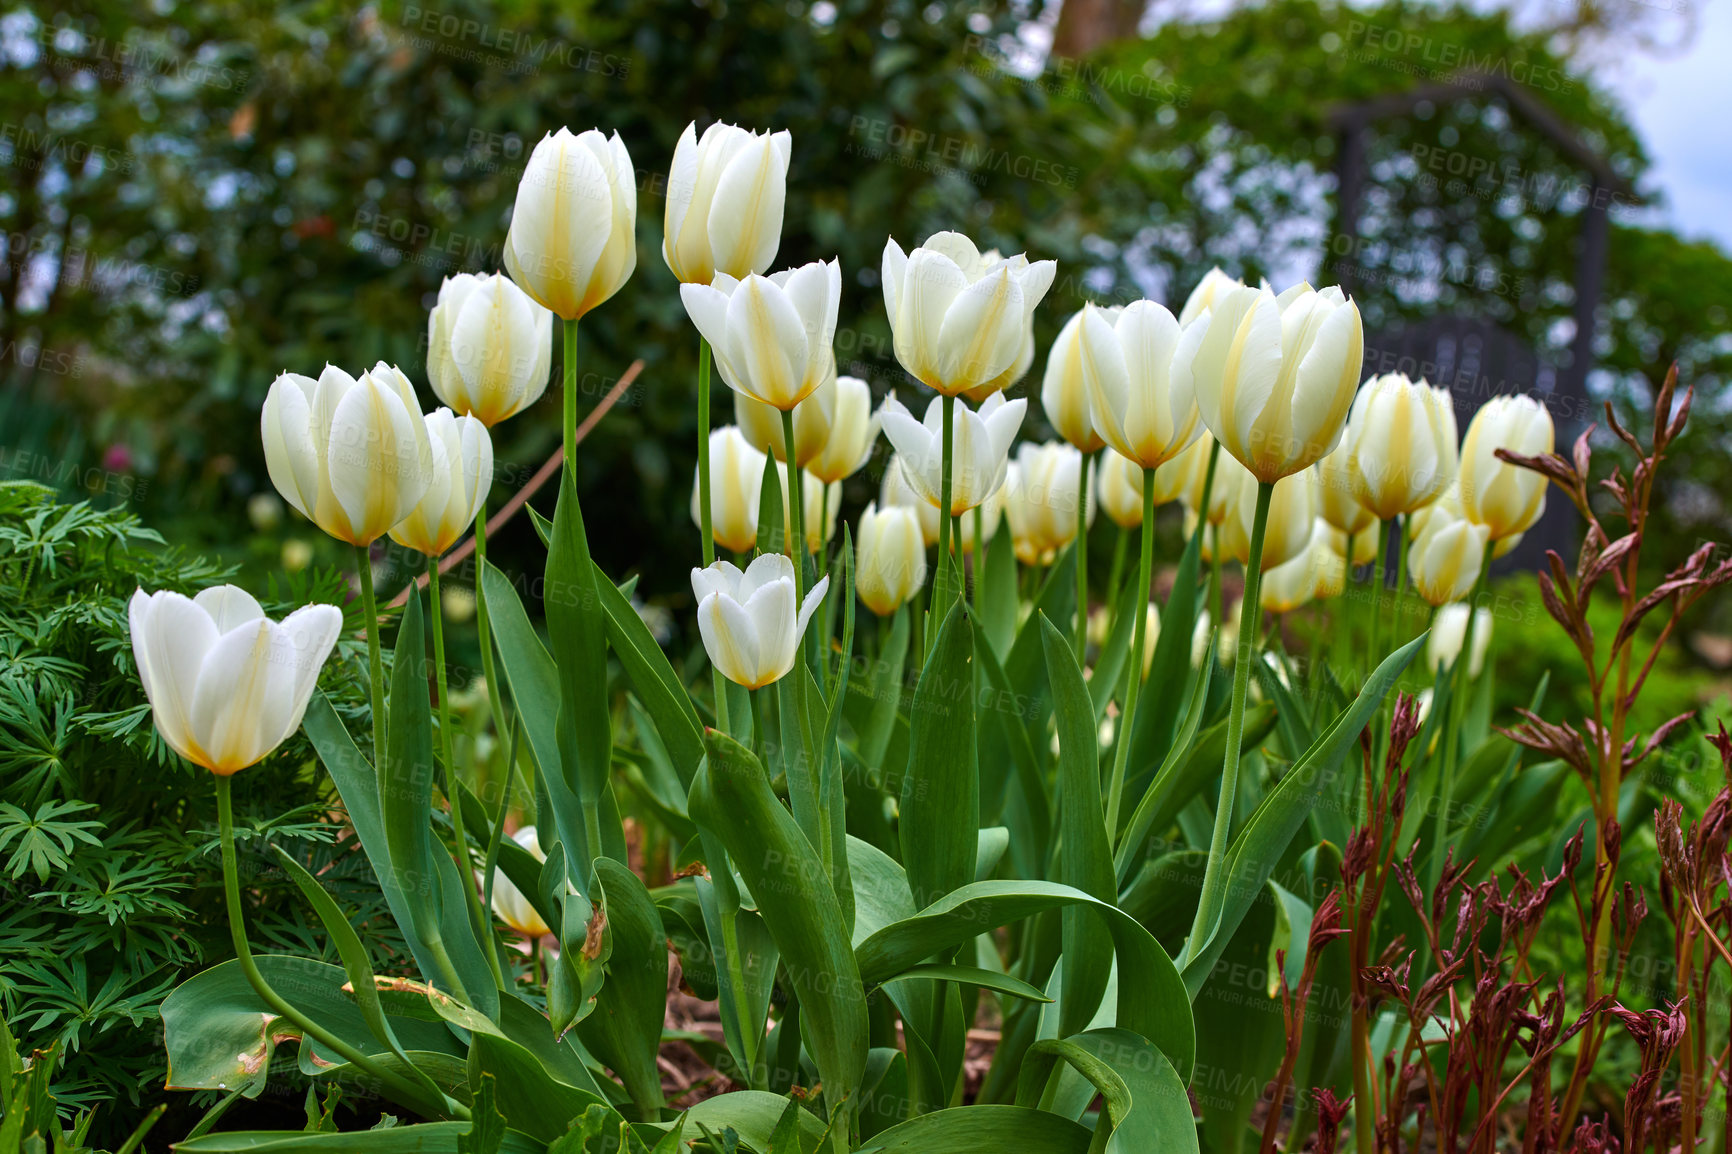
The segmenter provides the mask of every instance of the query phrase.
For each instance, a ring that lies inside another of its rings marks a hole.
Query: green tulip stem
[[[245,933],[239,886],[232,803],[232,778],[227,775],[212,775],[215,779],[227,913],[233,946],[244,975],[253,989],[274,1013],[297,1027],[305,1037],[343,1058],[357,1069],[391,1087],[409,1103],[425,1101],[431,1094],[443,1101],[446,1111],[455,1117],[465,1119],[471,1117],[468,1108],[444,1095],[429,1079],[421,1084],[380,1065],[339,1037],[329,1032],[278,994],[258,968]]]
[[[1348,594],[1343,606],[1338,627],[1333,631],[1334,635],[1331,647],[1332,659],[1337,666],[1343,665],[1342,654],[1352,654],[1353,615],[1350,611],[1352,603],[1351,589],[1355,565],[1353,560],[1357,533],[1346,533],[1346,547],[1344,563],[1344,592]]]
[[[711,403],[710,371],[711,353],[707,340],[699,336],[698,396],[698,481],[702,554],[705,568],[716,561],[713,535],[712,484],[710,461]],[[730,731],[725,677],[712,665],[712,682],[717,728],[725,733]]]
[[[942,397],[941,466],[937,568],[933,583],[930,614],[933,627],[928,632],[927,644],[931,644],[937,633],[937,627],[942,618],[940,605],[946,570],[949,561],[951,520],[953,432],[955,397],[947,395]]]
[[[1113,558],[1109,571],[1106,605],[1109,613],[1113,615],[1109,620],[1115,626],[1124,568],[1130,535],[1130,531],[1121,526],[1115,539]]]
[[[1209,522],[1208,514],[1218,470],[1220,443],[1216,441],[1211,444],[1198,511],[1201,526],[1208,530],[1211,547],[1210,557],[1209,598],[1210,620],[1214,628],[1219,628],[1222,623],[1223,612],[1219,548],[1219,528]]]
[[[1388,521],[1379,521],[1377,531],[1377,549],[1373,566],[1372,595],[1372,613],[1369,631],[1369,643],[1366,658],[1374,669],[1380,658],[1381,628],[1386,575],[1386,560],[1388,540]]]
[[[1079,480],[1075,551],[1076,559],[1076,612],[1075,653],[1079,666],[1084,664],[1087,644],[1088,596],[1087,565],[1088,543],[1088,524],[1087,515],[1090,477],[1089,454],[1081,452],[1079,464]]]
[[[385,757],[386,745],[386,724],[385,695],[378,616],[369,548],[365,545],[355,545],[369,655],[370,696],[374,745],[373,760],[376,771]]]
[[[566,470],[575,478],[575,460],[577,412],[576,342],[578,321],[574,318],[563,320],[563,455]]]
[[[1128,759],[1141,683],[1141,658],[1146,641],[1147,621],[1152,569],[1154,470],[1145,468],[1143,472],[1142,507],[1142,528],[1138,576],[1138,598],[1132,609],[1134,615],[1132,650],[1127,664],[1128,686],[1125,693],[1123,714],[1115,728],[1115,753],[1106,811],[1106,827],[1109,845],[1117,840],[1119,815],[1122,806]]]
[[[485,568],[487,541],[487,504],[484,497],[478,511],[474,528],[475,555],[477,563],[477,579],[474,585],[478,638],[481,654],[483,678],[495,732],[502,736],[510,730],[498,677],[496,673],[488,607],[484,591],[484,581],[479,578]]]
[[[795,615],[798,615],[804,591],[804,567],[806,559],[806,536],[804,531],[802,470],[795,464],[795,439],[793,410],[781,411],[786,469],[786,502],[790,512],[789,553],[793,563]],[[790,674],[794,677],[793,696],[799,729],[806,757],[814,756],[814,744],[806,703],[805,647],[807,639],[802,636],[797,644],[795,662]]]
[[[978,505],[973,509],[972,524],[973,545],[971,559],[974,573],[973,596],[973,607],[979,610],[982,593],[982,584],[985,573],[984,566],[984,533],[983,529],[984,517],[983,506]]]
[[[471,860],[461,808],[461,797],[452,741],[438,564],[437,558],[429,556],[427,562],[431,608],[430,618],[433,643],[441,751],[446,771],[445,791],[450,808],[454,842],[453,855],[462,884],[466,906],[478,940],[489,945],[484,951],[496,983],[502,991],[507,987],[489,931],[489,923],[483,912],[479,895],[480,879],[476,877]]]
[[[1411,638],[1409,632],[1404,625],[1404,596],[1407,583],[1407,559],[1409,540],[1410,518],[1404,515],[1400,520],[1397,532],[1398,551],[1395,588],[1393,602],[1396,627],[1396,637],[1400,642]]]
[[[1252,664],[1257,658],[1257,640],[1260,624],[1261,563],[1274,483],[1259,481],[1242,598],[1229,713],[1225,760],[1200,901],[1186,948],[1188,958],[1202,948],[1213,931],[1223,904],[1228,880],[1224,872],[1225,852],[1234,809],[1242,749],[1244,713]]]
[[[1461,646],[1449,672],[1449,692],[1441,767],[1441,779],[1436,817],[1436,831],[1430,870],[1432,889],[1436,888],[1441,877],[1445,847],[1449,845],[1448,824],[1453,798],[1461,729],[1471,673],[1472,654],[1476,628],[1477,608],[1486,588],[1492,552],[1487,548],[1468,606],[1468,613]]]

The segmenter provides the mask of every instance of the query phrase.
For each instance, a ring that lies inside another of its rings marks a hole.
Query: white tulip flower
[[[677,143],[668,178],[663,256],[670,270],[682,284],[710,284],[719,271],[739,280],[769,268],[777,254],[783,225],[787,175],[791,157],[791,135],[787,130],[759,133],[716,121],[699,137],[694,123],[688,125]]]
[[[309,605],[297,610],[279,623],[269,620],[255,599],[239,587],[224,585],[204,589],[193,599],[174,592],[137,590],[128,606],[132,649],[159,736],[183,758],[224,777],[259,762],[299,728],[321,669],[340,634],[342,611],[331,605]]]
[[[993,395],[975,411],[965,404],[955,405],[950,516],[958,515],[985,502],[1004,482],[1010,448],[1028,406],[1024,398],[1006,401],[1002,393]],[[935,507],[942,503],[942,400],[935,398],[927,407],[924,422],[918,421],[893,397],[886,400],[881,410],[884,431],[902,460],[906,478],[915,490]]]
[[[887,240],[882,262],[882,287],[898,360],[917,380],[945,396],[955,396],[1003,378],[1016,366],[1027,345],[1033,310],[1049,289],[1056,271],[1055,261],[1030,262],[1022,255],[1006,258],[981,253],[972,240],[956,232],[940,232],[906,255],[894,239]]]
[[[1049,423],[1062,439],[1086,453],[1093,453],[1107,443],[1092,421],[1088,382],[1085,378],[1082,336],[1085,315],[1095,307],[1090,305],[1072,315],[1063,326],[1049,351],[1041,392],[1041,405]],[[1097,310],[1111,322],[1122,310],[1115,308]]]
[[[784,553],[762,553],[743,571],[723,559],[704,569],[692,569],[692,587],[699,601],[698,618],[701,636],[710,661],[728,679],[748,689],[758,689],[778,681],[793,668],[803,633],[812,615],[827,592],[829,577],[820,578],[796,607],[793,563]]]
[[[1217,299],[1229,291],[1244,287],[1240,281],[1226,274],[1216,265],[1208,272],[1191,292],[1177,318],[1181,328],[1186,327],[1213,307]]]
[[[480,276],[466,273],[444,279],[429,322],[428,376],[435,395],[458,414],[475,417],[490,428],[535,403],[547,389],[551,368],[553,315],[504,275]]]
[[[1416,383],[1402,373],[1389,373],[1368,380],[1353,402],[1344,443],[1347,447],[1347,475],[1359,502],[1383,521],[1412,512],[1431,503],[1455,477],[1457,466],[1457,431],[1452,398],[1445,390],[1432,388],[1424,379]]]
[[[842,494],[839,486],[826,486],[807,470],[802,470],[801,483],[803,528],[807,553],[816,553],[833,537]],[[780,461],[773,461],[777,472],[782,504],[782,523],[785,531],[791,531],[788,468]]]
[[[1424,530],[1412,544],[1409,553],[1409,573],[1415,588],[1426,601],[1435,607],[1461,600],[1473,590],[1484,562],[1489,536],[1487,527],[1440,513],[1429,519]]]
[[[1542,474],[1505,462],[1494,455],[1499,448],[1526,456],[1542,455],[1554,451],[1555,430],[1549,410],[1533,398],[1522,394],[1491,397],[1473,417],[1462,445],[1458,493],[1461,508],[1467,519],[1488,529],[1492,540],[1501,542],[1532,527],[1544,511],[1548,480]]]
[[[1289,476],[1317,462],[1332,450],[1343,432],[1363,362],[1363,328],[1357,306],[1335,286],[1317,291],[1303,283],[1277,296],[1267,288],[1233,288],[1218,292],[1191,369],[1201,419],[1225,450],[1265,483]]]
[[[1458,660],[1464,643],[1470,609],[1465,602],[1453,602],[1439,607],[1435,612],[1427,644],[1427,663],[1432,672],[1440,672]],[[1470,679],[1479,677],[1483,670],[1492,634],[1494,619],[1490,609],[1481,607],[1473,610],[1474,636],[1467,673]]]
[[[538,939],[550,933],[550,928],[533,905],[501,869],[494,873],[491,904],[494,913],[511,929],[529,938]],[[544,863],[547,857],[540,846],[536,826],[530,825],[521,828],[511,835],[512,840],[531,855],[538,862]]]
[[[878,616],[888,616],[916,596],[925,583],[927,567],[924,536],[917,511],[913,508],[892,506],[881,509],[869,503],[857,526],[855,587],[860,600]]]
[[[1006,496],[1004,513],[1019,557],[1025,564],[1046,563],[1059,551],[1076,539],[1078,528],[1078,507],[1083,454],[1071,445],[1057,442],[1020,445],[1015,463],[1010,466],[1003,488]],[[1092,492],[1084,515],[1091,523],[1095,507]]]
[[[1115,451],[1108,451],[1097,457],[1093,482],[1091,489],[1100,507],[1114,523],[1127,530],[1139,528],[1142,523],[1143,469]]]
[[[493,477],[493,452],[489,432],[481,420],[470,416],[456,417],[451,410],[442,407],[424,418],[433,452],[433,483],[410,514],[390,530],[392,540],[434,558],[448,551],[474,522],[490,490]]]
[[[635,270],[636,174],[630,157],[617,131],[610,139],[594,128],[575,136],[563,127],[538,142],[523,172],[503,249],[503,262],[511,277],[530,297],[566,321],[576,320],[613,296]]]
[[[1348,460],[1352,445],[1350,436],[1344,436],[1337,446],[1314,466],[1318,512],[1333,528],[1345,534],[1370,535],[1381,520],[1361,502],[1355,491],[1353,476]]]
[[[696,327],[713,348],[722,380],[738,393],[784,412],[795,408],[835,374],[833,346],[841,289],[839,261],[812,263],[766,277],[753,273],[741,280],[719,272],[711,285],[682,284],[680,298]]]
[[[881,483],[878,504],[882,508],[907,508],[914,511],[921,527],[924,544],[929,547],[939,540],[939,516],[936,502],[929,502],[910,482],[900,454],[893,454],[885,469]]]
[[[715,545],[739,553],[748,553],[756,546],[761,489],[767,456],[751,445],[736,426],[722,426],[711,431],[709,444],[711,516],[712,537]],[[690,506],[693,523],[701,527],[701,509],[697,470],[694,466],[694,482]]]
[[[1091,306],[1084,309],[1080,335],[1082,375],[1088,389],[1093,425],[1116,451],[1145,468],[1156,468],[1178,456],[1203,431],[1191,369],[1209,325],[1202,319],[1183,329],[1163,305],[1139,300],[1120,311],[1115,321]]]
[[[283,498],[334,538],[359,546],[369,545],[413,511],[433,482],[433,451],[414,388],[399,370],[381,362],[358,380],[329,364],[318,380],[285,372],[272,383],[261,414],[261,432],[269,477]]]

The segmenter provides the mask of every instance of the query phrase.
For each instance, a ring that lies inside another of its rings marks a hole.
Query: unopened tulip
[[[1309,467],[1331,451],[1342,434],[1363,361],[1363,333],[1358,307],[1335,286],[1318,291],[1303,283],[1277,296],[1267,288],[1231,288],[1217,294],[1192,369],[1197,402],[1203,421],[1224,449],[1263,482],[1272,482]]]
[[[469,416],[457,417],[448,408],[440,408],[425,418],[433,453],[433,482],[415,508],[389,532],[394,541],[431,557],[442,556],[474,522],[493,480],[493,452],[487,427],[479,420]]]
[[[1023,344],[1011,366],[997,376],[961,393],[970,405],[978,406],[994,393],[1002,392],[1020,381],[1033,365],[1036,349],[1032,323],[1033,309],[1040,302],[1025,295],[1025,313],[1029,322],[1025,325]],[[989,249],[981,254],[982,261],[988,265],[1004,258],[998,249]],[[1027,257],[1018,255],[1012,259],[1018,269],[1027,268]]]
[[[635,270],[636,174],[630,157],[617,131],[610,139],[594,128],[575,136],[563,127],[538,142],[520,179],[511,221],[503,248],[503,263],[514,281],[533,299],[565,320],[576,320],[614,295]]]
[[[953,450],[950,515],[958,515],[983,503],[1004,481],[1009,449],[1022,421],[1028,403],[1022,398],[1006,401],[1002,393],[993,395],[974,412],[966,404],[956,405],[953,420]],[[935,399],[928,405],[923,422],[918,420],[894,397],[886,399],[881,411],[884,431],[902,460],[905,476],[915,490],[937,507],[942,502],[942,401]]]
[[[857,526],[855,588],[861,600],[878,616],[888,616],[913,598],[924,585],[927,569],[923,533],[916,510],[905,507],[879,507],[869,503]]]
[[[1409,572],[1416,590],[1431,605],[1440,606],[1467,596],[1475,586],[1484,561],[1489,532],[1486,527],[1450,517],[1437,516],[1428,521],[1425,532],[1414,541],[1409,552]]]
[[[1178,317],[1179,324],[1185,328],[1205,312],[1212,309],[1218,297],[1227,291],[1244,287],[1240,281],[1227,275],[1218,266],[1212,268],[1202,279],[1188,297]]]
[[[765,553],[754,559],[744,572],[723,559],[704,569],[692,569],[692,587],[699,601],[698,618],[701,636],[711,663],[728,679],[750,690],[774,683],[793,668],[803,632],[827,591],[829,578],[824,576],[807,592],[803,602],[796,606],[793,562],[783,553]]]
[[[296,610],[279,624],[268,619],[255,599],[239,587],[224,585],[205,589],[192,599],[175,592],[135,592],[128,607],[132,650],[159,736],[182,757],[218,775],[228,776],[261,760],[299,728],[322,666],[336,642],[343,620],[341,610],[331,605],[310,605]]]
[[[1045,562],[1077,538],[1081,472],[1084,462],[1083,454],[1070,445],[1057,442],[1042,444],[1025,443],[1019,448],[1015,466],[1010,470],[1004,486],[1006,493],[1005,514],[1019,557],[1026,563]],[[1091,521],[1094,508],[1092,498],[1084,516]]]
[[[1177,457],[1202,432],[1191,367],[1208,326],[1198,321],[1185,330],[1163,306],[1149,301],[1136,301],[1111,318],[1106,311],[1085,306],[1080,333],[1082,376],[1088,391],[1093,425],[1109,445],[1140,466],[1153,469]]]
[[[893,454],[885,469],[881,485],[878,504],[883,508],[907,508],[913,510],[920,524],[924,544],[930,546],[938,542],[940,522],[936,503],[930,502],[909,482],[900,454]]]
[[[1069,317],[1049,350],[1041,392],[1041,404],[1048,422],[1062,439],[1085,453],[1093,453],[1107,444],[1091,420],[1088,385],[1085,380],[1082,337],[1084,316],[1092,306],[1088,306]],[[1111,308],[1100,310],[1110,324],[1121,310]]]
[[[1332,527],[1342,533],[1360,536],[1373,535],[1380,519],[1361,502],[1356,494],[1352,473],[1348,466],[1348,457],[1351,447],[1350,439],[1344,436],[1338,446],[1314,466],[1318,512]]]
[[[1439,606],[1434,616],[1427,644],[1428,665],[1433,672],[1438,672],[1454,664],[1459,657],[1464,643],[1469,614],[1468,605],[1462,601]],[[1493,615],[1489,609],[1482,607],[1473,611],[1474,621],[1474,638],[1467,671],[1469,678],[1477,678],[1483,670],[1493,628]]]
[[[806,464],[806,468],[821,482],[831,484],[843,481],[863,467],[870,458],[881,428],[881,413],[872,409],[870,388],[863,379],[843,375],[835,380],[835,403],[830,419],[829,434],[823,446]],[[796,412],[796,437],[798,441],[799,408]]]
[[[270,386],[260,421],[267,468],[272,482],[283,498],[334,538],[356,545],[369,545],[413,511],[432,482],[433,456],[427,428],[412,386],[399,370],[381,362],[358,380],[329,364],[318,380],[285,372]]]
[[[552,931],[527,898],[510,880],[503,870],[497,870],[493,876],[492,910],[511,929],[532,939],[539,939]],[[532,856],[538,862],[545,862],[546,856],[539,844],[536,826],[523,826],[511,836],[513,841]]]
[[[508,277],[498,274],[483,276],[464,273],[444,280],[429,320],[428,376],[436,396],[460,415],[473,416],[490,427],[527,408],[541,397],[547,386],[551,370],[553,313],[541,306]]]
[[[1358,501],[1382,521],[1410,513],[1433,502],[1455,476],[1457,465],[1457,431],[1452,400],[1447,391],[1430,387],[1425,381],[1413,382],[1403,373],[1390,373],[1369,379],[1354,400],[1344,441],[1347,448],[1347,473]]]
[[[766,277],[754,273],[741,280],[719,272],[711,284],[682,284],[680,297],[696,327],[713,348],[721,377],[735,392],[779,410],[790,411],[835,375],[833,344],[841,291],[839,262],[815,262]]]
[[[1277,482],[1272,490],[1260,570],[1263,574],[1300,555],[1311,539],[1315,506],[1312,479],[1307,475],[1294,475]],[[1248,565],[1258,486],[1253,476],[1243,472],[1231,497],[1233,512],[1227,517],[1220,530],[1220,550],[1223,555]],[[1218,474],[1216,484],[1222,486],[1224,478]],[[1234,481],[1230,476],[1225,483],[1233,485]]]
[[[1492,396],[1472,419],[1461,449],[1459,497],[1463,514],[1471,521],[1487,528],[1493,541],[1500,541],[1531,528],[1545,508],[1546,476],[1496,458],[1496,450],[1503,449],[1528,457],[1553,452],[1555,432],[1550,412],[1535,399],[1524,395]]]
[[[722,426],[711,431],[709,444],[712,537],[716,545],[737,553],[749,553],[756,545],[761,488],[767,456],[751,445],[736,426]],[[694,484],[691,500],[691,513],[694,524],[701,526],[701,510],[697,471],[694,467]]]
[[[808,471],[802,470],[802,522],[807,553],[816,553],[833,537],[842,494],[839,486],[826,486]],[[782,501],[783,527],[791,528],[787,467],[780,461],[775,461]]]
[[[1127,530],[1139,528],[1142,522],[1143,469],[1115,451],[1109,451],[1099,455],[1096,461],[1094,478],[1091,489],[1101,509],[1114,523]]]
[[[960,233],[940,232],[907,255],[893,239],[887,241],[883,256],[882,287],[898,360],[911,375],[940,394],[954,396],[996,381],[1015,367],[1026,346],[1034,309],[1050,287],[1057,266],[1052,260],[1030,262],[1023,256],[991,258]]]
[[[720,271],[738,280],[771,267],[778,249],[783,223],[786,181],[791,155],[791,137],[788,131],[757,133],[719,122],[711,124],[699,138],[694,124],[688,124],[677,144],[668,178],[663,255],[668,267],[682,283],[709,284]]]

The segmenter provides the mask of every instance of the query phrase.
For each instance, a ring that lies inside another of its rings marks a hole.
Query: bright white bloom
[[[487,427],[478,419],[470,416],[459,417],[443,407],[425,417],[433,458],[432,483],[418,505],[389,532],[393,540],[430,557],[439,557],[449,550],[474,522],[493,481],[493,451]]]
[[[916,509],[904,507],[879,508],[870,503],[860,519],[856,541],[856,564],[855,587],[860,600],[878,616],[887,616],[914,597],[924,585],[927,567],[923,534]]]
[[[480,276],[466,273],[444,279],[429,321],[428,377],[435,394],[458,414],[473,416],[490,427],[527,408],[543,395],[550,379],[553,315],[503,274]]]
[[[1341,532],[1362,535],[1373,533],[1379,521],[1378,517],[1360,501],[1355,492],[1352,472],[1347,465],[1351,446],[1350,438],[1345,436],[1337,446],[1314,466],[1319,514],[1333,527]]]
[[[1259,588],[1260,603],[1265,612],[1278,613],[1290,612],[1314,600],[1340,595],[1345,583],[1345,562],[1329,545],[1329,534],[1334,531],[1320,519],[1313,522],[1312,534],[1304,549],[1296,556],[1264,573]]]
[[[779,410],[792,410],[835,374],[833,344],[841,292],[839,262],[815,262],[765,277],[754,273],[741,280],[719,272],[711,284],[682,284],[680,297],[695,326],[713,348],[722,380],[738,393]]]
[[[833,369],[822,385],[794,408],[795,460],[824,482],[843,481],[866,463],[880,428],[880,417],[872,410],[870,388],[864,380],[850,376],[836,377]],[[742,432],[752,443],[780,461],[785,458],[785,440],[780,411],[741,394],[735,394],[735,412]]]
[[[1100,507],[1114,523],[1125,529],[1139,528],[1142,521],[1143,469],[1113,450],[1101,454],[1097,458],[1091,490]]]
[[[1178,317],[1180,327],[1186,327],[1213,307],[1217,299],[1228,291],[1244,287],[1240,281],[1227,275],[1218,266],[1212,268],[1202,279],[1188,297]]]
[[[1088,391],[1093,426],[1112,448],[1143,467],[1154,468],[1175,458],[1197,438],[1202,428],[1193,380],[1193,363],[1209,325],[1199,320],[1184,330],[1164,307],[1151,301],[1137,301],[1120,311],[1115,321],[1104,311],[1088,306],[1083,310],[1080,339],[1082,376]]]
[[[788,131],[757,133],[716,121],[699,137],[694,123],[687,126],[677,144],[669,174],[662,253],[669,268],[682,283],[709,284],[718,271],[739,279],[769,269],[778,251],[783,222],[787,174],[791,156],[791,137]]]
[[[492,910],[511,929],[532,939],[539,939],[552,931],[527,898],[510,880],[503,870],[496,870],[493,877]],[[538,862],[545,862],[546,856],[539,843],[536,827],[531,825],[521,828],[511,835],[513,841],[529,853]]]
[[[1336,286],[1317,291],[1302,283],[1277,296],[1267,288],[1231,288],[1218,293],[1192,367],[1197,403],[1204,423],[1226,451],[1265,483],[1289,476],[1317,462],[1335,447],[1345,425],[1363,361],[1363,332],[1358,308]]]
[[[715,545],[739,553],[749,553],[756,545],[761,488],[767,456],[748,442],[737,427],[729,425],[713,429],[710,434],[711,506],[712,537]],[[690,507],[694,524],[701,526],[701,509],[698,471],[694,466],[694,481]]]
[[[1490,397],[1471,421],[1461,448],[1459,499],[1466,518],[1489,529],[1491,539],[1498,542],[1530,529],[1543,512],[1548,481],[1543,475],[1496,458],[1496,450],[1503,449],[1528,457],[1553,452],[1555,432],[1550,412],[1536,400],[1523,394]]]
[[[1082,339],[1084,315],[1094,306],[1087,306],[1068,318],[1048,352],[1041,393],[1041,404],[1048,422],[1062,439],[1086,453],[1095,452],[1107,444],[1091,420],[1089,393],[1084,371],[1084,353]],[[1114,307],[1100,310],[1112,322],[1122,310]]]
[[[538,142],[520,180],[511,221],[503,248],[503,263],[511,276],[533,299],[565,320],[576,320],[613,296],[635,270],[636,174],[630,157],[617,131],[610,139],[594,128],[575,136],[563,127]]]
[[[1413,542],[1409,552],[1409,572],[1415,588],[1426,601],[1435,607],[1465,598],[1475,587],[1484,559],[1490,532],[1485,526],[1443,515],[1436,515],[1429,519],[1423,532]]]
[[[1009,451],[1027,407],[1026,399],[1005,400],[1003,394],[994,394],[975,411],[960,403],[954,406],[951,515],[958,515],[983,503],[1004,481]],[[927,407],[924,422],[917,421],[898,400],[889,397],[880,410],[884,431],[902,460],[906,478],[915,491],[937,507],[941,503],[943,419],[942,400],[935,398]]]
[[[698,618],[701,636],[710,661],[728,679],[750,690],[772,684],[793,669],[803,631],[827,591],[829,577],[820,578],[796,607],[793,562],[783,553],[765,553],[754,559],[744,572],[723,559],[704,569],[692,569],[692,587],[699,601]]]
[[[907,508],[913,510],[920,524],[924,545],[931,546],[938,541],[940,524],[936,502],[930,502],[910,484],[901,456],[893,454],[885,469],[881,483],[878,504],[881,508]],[[985,529],[989,535],[997,521],[995,516],[989,518]],[[1002,494],[1002,485],[998,491]]]
[[[1372,378],[1362,387],[1353,404],[1344,441],[1347,448],[1347,473],[1357,499],[1377,518],[1387,520],[1429,505],[1455,477],[1457,466],[1457,432],[1452,399],[1446,390],[1432,388],[1424,380],[1414,383],[1405,374],[1393,373]]]
[[[343,621],[341,610],[331,605],[308,605],[292,613],[279,624],[268,619],[255,599],[239,587],[224,585],[207,588],[191,599],[173,591],[135,592],[129,606],[132,651],[159,736],[183,758],[224,777],[259,762],[298,729],[323,664],[337,640]]]
[[[1009,469],[1004,488],[1006,494],[1004,511],[1018,556],[1025,564],[1044,563],[1077,538],[1080,476],[1084,461],[1082,453],[1070,445],[1056,442],[1044,444],[1023,443],[1019,448],[1015,464]],[[1084,517],[1092,524],[1094,505],[1092,492]]]
[[[415,508],[433,481],[433,455],[426,425],[412,386],[399,370],[381,362],[358,380],[328,364],[318,380],[285,372],[271,385],[260,419],[268,475],[282,497],[331,536],[354,545],[367,545],[386,533]]]
[[[1469,613],[1468,605],[1463,602],[1452,602],[1438,608],[1434,616],[1427,644],[1428,667],[1435,673],[1441,671],[1458,660],[1464,643]],[[1474,610],[1474,638],[1467,672],[1470,679],[1478,677],[1483,670],[1493,630],[1493,615],[1490,609],[1482,607]]]
[[[954,232],[940,232],[907,255],[893,239],[888,240],[883,254],[882,287],[898,360],[917,380],[942,394],[954,396],[1004,377],[1017,363],[1026,346],[1033,310],[1049,289],[1057,267],[1051,260],[1030,263],[1022,254],[1007,259],[981,253],[971,239]]]
[[[1299,555],[1310,543],[1315,513],[1313,484],[1309,475],[1293,475],[1278,481],[1273,488],[1266,525],[1261,570],[1264,574]],[[1215,481],[1218,488],[1225,483],[1237,490],[1231,494],[1232,511],[1220,528],[1219,540],[1222,554],[1244,564],[1248,563],[1251,536],[1254,526],[1258,482],[1247,472],[1240,472],[1236,478],[1221,468]]]

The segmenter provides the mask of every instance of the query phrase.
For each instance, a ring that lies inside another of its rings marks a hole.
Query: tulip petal
[[[938,333],[941,372],[947,385],[971,386],[1001,374],[1013,364],[1022,346],[1023,304],[1022,288],[1007,266],[998,272],[975,282],[958,294],[947,310]]]
[[[755,589],[743,602],[743,611],[750,620],[757,645],[757,664],[754,680],[759,686],[777,680],[793,666],[797,652],[796,611],[793,582],[791,576],[772,579]]]
[[[332,605],[307,605],[293,612],[278,626],[285,652],[290,660],[294,672],[289,710],[281,731],[275,734],[273,744],[279,744],[298,729],[322,668],[337,641],[343,622],[342,612]]]
[[[298,511],[311,519],[317,510],[320,487],[320,460],[312,424],[312,395],[317,383],[296,374],[285,373],[273,383],[267,395],[261,417],[261,432],[268,474],[278,493]]]
[[[218,634],[225,634],[245,623],[265,616],[263,609],[250,593],[234,585],[221,585],[207,588],[196,595],[193,601],[210,616]]]
[[[196,683],[206,655],[216,643],[220,635],[209,613],[190,599],[172,591],[148,595],[141,588],[129,602],[129,619],[133,652],[160,736],[186,759],[200,762],[199,750],[192,737],[191,710]]]
[[[921,381],[933,387],[943,384],[940,340],[947,313],[953,302],[968,286],[967,277],[951,258],[922,247],[908,259],[898,295],[898,312],[892,323],[895,353],[903,365]]]
[[[759,646],[752,618],[738,602],[725,594],[712,593],[699,604],[698,622],[703,643],[712,662],[728,679],[748,688],[758,688]]]
[[[783,222],[788,153],[766,136],[751,137],[723,169],[710,205],[707,224],[710,246],[716,268],[742,278],[751,273],[763,273],[774,260],[779,244]],[[787,138],[787,132],[775,134]]]
[[[292,707],[296,670],[288,644],[268,618],[245,624],[219,638],[209,651],[200,670],[193,695],[190,719],[193,737],[206,756],[205,768],[227,775],[254,763],[272,748],[274,736],[283,732]]]

